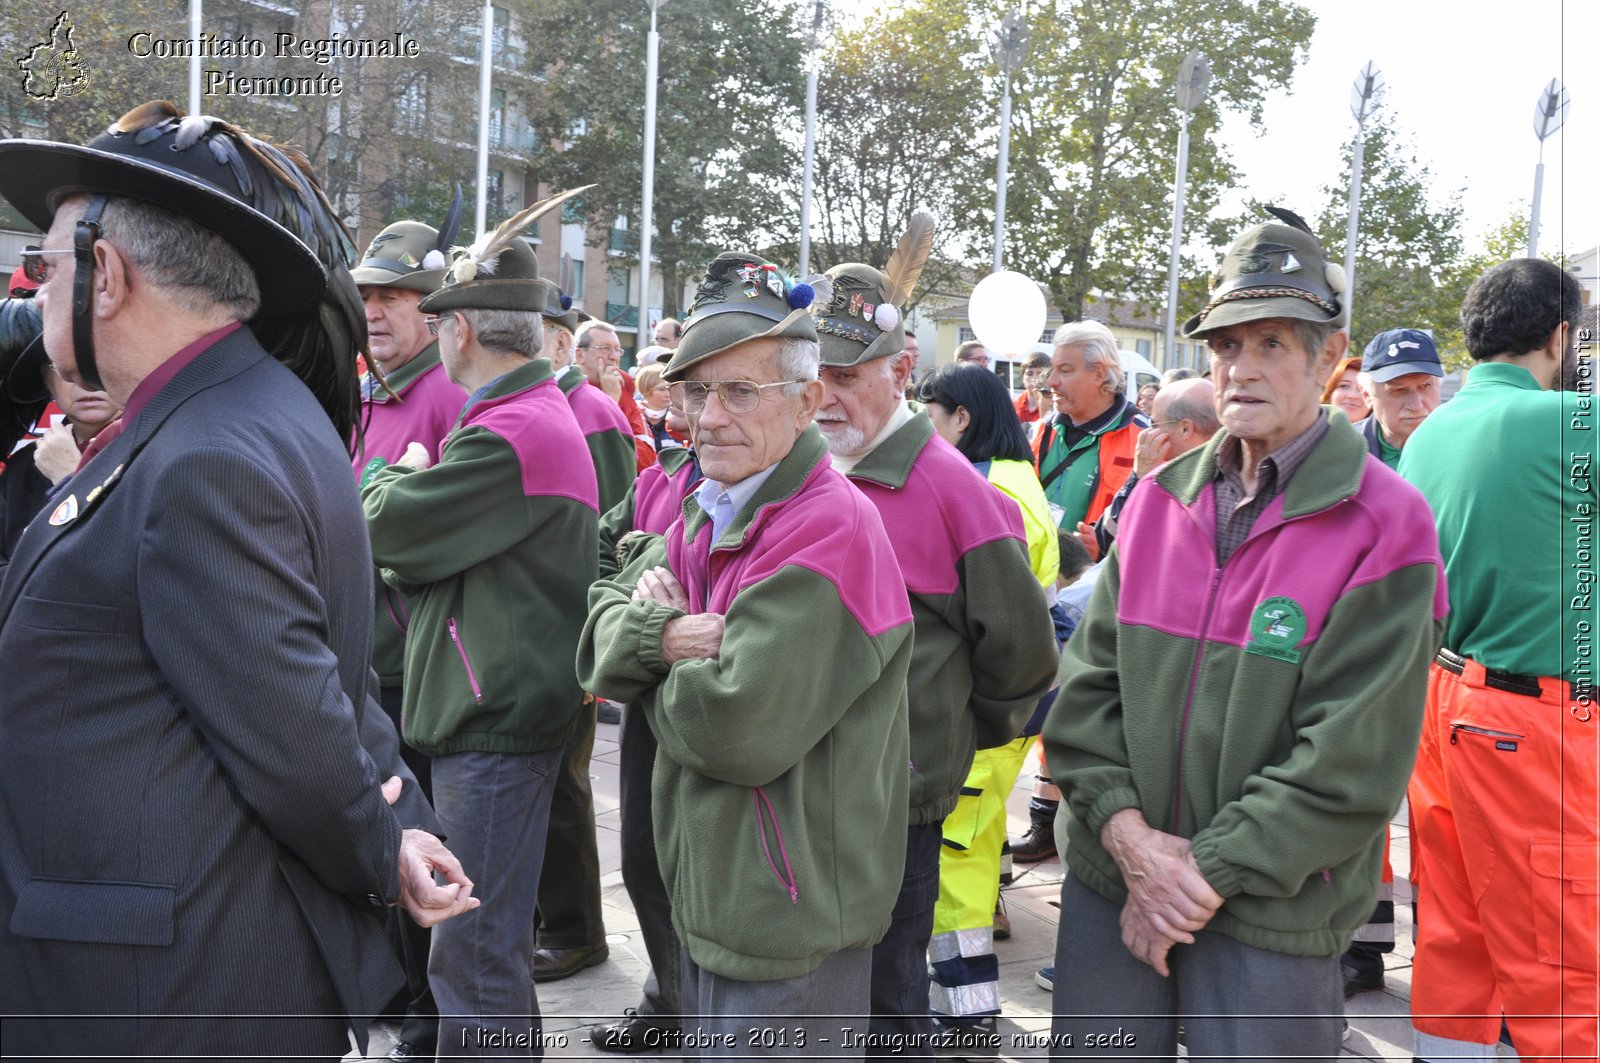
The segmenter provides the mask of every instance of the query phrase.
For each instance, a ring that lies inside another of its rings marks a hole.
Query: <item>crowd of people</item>
[[[976,342],[924,373],[904,315],[933,240],[933,218],[914,214],[889,260],[797,279],[757,254],[730,249],[709,262],[682,321],[662,321],[629,375],[619,334],[542,275],[526,231],[581,188],[536,202],[461,248],[455,218],[395,220],[355,257],[302,156],[225,123],[150,103],[86,145],[0,140],[0,193],[41,229],[0,312],[7,462],[0,476],[0,1011],[7,1054],[168,1058],[339,1057],[379,1014],[402,1021],[390,1059],[544,1056],[537,987],[607,961],[590,763],[600,720],[620,720],[622,875],[652,967],[635,1008],[591,1031],[600,1050],[740,1058],[995,1058],[1006,865],[1060,855],[1066,866],[1054,960],[1037,978],[1053,995],[1052,1057],[1277,1059],[1338,1056],[1345,999],[1382,987],[1395,924],[1387,826],[1409,796],[1416,937],[1412,1000],[1418,1059],[1493,1058],[1503,1036],[1526,1058],[1595,1059],[1600,875],[1600,722],[1593,720],[1593,412],[1587,365],[1575,361],[1576,281],[1549,262],[1513,259],[1478,278],[1460,311],[1473,369],[1461,393],[1441,407],[1443,364],[1430,334],[1398,322],[1351,356],[1345,278],[1301,219],[1284,210],[1237,236],[1183,334],[1209,348],[1212,366],[1130,394],[1112,332],[1098,321],[1067,322],[1011,395]],[[1027,834],[1008,842],[1005,805],[1031,755],[1040,757]]]

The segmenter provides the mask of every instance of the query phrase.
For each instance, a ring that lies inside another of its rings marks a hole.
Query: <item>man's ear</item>
[[[811,423],[826,394],[824,386],[819,380],[812,380],[806,382],[800,398],[800,407],[796,417],[797,429],[802,430]]]
[[[1341,329],[1331,333],[1326,340],[1320,357],[1314,365],[1314,374],[1319,381],[1325,382],[1332,372],[1334,366],[1345,358],[1349,345],[1349,333]]]
[[[101,319],[110,318],[126,305],[131,293],[131,288],[141,280],[135,269],[120,249],[104,240],[98,240],[94,246],[95,272],[92,284],[92,296],[95,316]]]

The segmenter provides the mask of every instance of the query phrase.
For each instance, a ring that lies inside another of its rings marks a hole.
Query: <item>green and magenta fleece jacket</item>
[[[901,884],[906,840],[909,745],[905,688],[912,647],[911,612],[889,540],[876,509],[831,466],[822,436],[812,425],[714,544],[711,519],[692,498],[664,537],[652,539],[615,580],[595,583],[578,659],[579,680],[599,695],[640,704],[658,743],[652,802],[656,846],[678,936],[699,966],[729,978],[758,982],[800,977],[840,950],[871,947],[885,935]],[[669,567],[686,589],[692,612],[720,613],[725,625],[718,657],[666,663],[662,656],[663,628],[683,611],[656,602],[630,600],[640,573],[653,566]]]
[[[874,504],[888,529],[911,602],[915,633],[908,685],[911,737],[910,824],[939,823],[954,809],[977,749],[1002,745],[1017,738],[1040,697],[1049,689],[1060,661],[1045,595],[1032,570],[1018,504],[993,488],[964,456],[935,434],[926,411],[917,406],[911,419],[859,462],[848,475],[851,482]]]
[[[418,441],[427,449],[430,461],[437,461],[440,445],[458,419],[467,396],[463,389],[448,379],[435,342],[386,377],[388,392],[370,380],[363,380],[365,428],[362,448],[353,461],[359,487],[368,475],[402,456],[410,442]],[[402,684],[406,626],[410,607],[402,594],[379,578],[375,579],[375,603],[373,664],[383,687],[397,687]]]
[[[1417,752],[1429,662],[1440,644],[1447,603],[1434,521],[1421,493],[1376,460],[1341,415],[1257,521],[1249,536],[1222,567],[1216,564],[1216,453],[1224,434],[1144,478],[1132,492],[1082,624],[1066,644],[1061,667],[1062,687],[1042,732],[1051,773],[1069,809],[1067,862],[1079,880],[1117,904],[1126,900],[1125,880],[1099,838],[1106,820],[1121,809],[1137,808],[1152,828],[1189,839],[1201,873],[1226,901],[1207,926],[1253,946],[1292,955],[1337,956],[1371,911],[1380,874],[1384,827],[1400,803]]]
[[[673,447],[661,451],[657,462],[640,471],[622,501],[602,514],[600,522],[601,549],[599,562],[601,577],[616,576],[629,552],[643,546],[643,536],[660,536],[680,517],[684,501],[694,489],[702,477],[692,449]],[[628,548],[619,551],[619,547],[632,532]]]
[[[586,609],[587,588],[597,574],[595,543],[598,538],[597,487],[589,451],[569,405],[552,378],[548,360],[535,359],[503,376],[467,411],[445,441],[438,463],[423,471],[392,465],[374,473],[362,493],[376,561],[387,581],[404,589],[413,605],[406,649],[403,730],[407,743],[430,757],[469,751],[525,754],[558,747],[583,697],[572,665]]]
[[[577,367],[569,367],[557,382],[568,401],[589,450],[598,484],[600,513],[606,513],[620,502],[634,482],[636,463],[634,440],[628,421],[618,405],[599,389],[587,386],[587,377]]]

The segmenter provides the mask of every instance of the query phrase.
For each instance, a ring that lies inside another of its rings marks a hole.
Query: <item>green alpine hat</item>
[[[1256,225],[1238,238],[1225,255],[1216,273],[1211,278],[1209,301],[1203,309],[1184,323],[1182,334],[1187,338],[1201,337],[1210,330],[1262,319],[1285,318],[1343,325],[1345,310],[1342,295],[1346,281],[1341,265],[1326,261],[1318,240],[1303,220],[1292,211],[1269,206],[1267,210],[1280,220]]]
[[[575,335],[580,322],[580,311],[573,309],[571,297],[561,292],[553,283],[550,287],[550,299],[540,310],[547,322],[558,326]]]
[[[428,294],[436,290],[444,280],[448,264],[437,230],[420,222],[406,220],[393,223],[378,234],[366,250],[360,264],[350,272],[358,285],[405,288]]]
[[[926,212],[917,212],[912,218],[883,271],[861,263],[848,263],[835,266],[824,275],[813,310],[821,348],[821,365],[833,367],[855,366],[904,351],[905,321],[900,306],[911,294],[931,247],[935,219]]]
[[[775,266],[758,256],[729,250],[714,258],[699,286],[684,323],[683,339],[663,374],[668,382],[684,379],[684,372],[691,366],[746,341],[761,338],[792,338],[816,341],[818,337],[808,309],[816,292],[809,284],[796,283]]]
[[[419,309],[428,313],[459,309],[504,309],[542,313],[559,295],[553,282],[540,278],[536,259],[530,245],[520,238],[512,238],[508,243],[477,258],[470,253],[457,259],[445,284],[420,301]]]

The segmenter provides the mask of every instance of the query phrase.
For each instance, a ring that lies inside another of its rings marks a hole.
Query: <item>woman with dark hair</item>
[[[940,885],[929,952],[933,961],[930,1005],[943,1036],[960,1046],[964,1039],[992,1034],[998,999],[998,975],[991,941],[985,949],[973,940],[980,934],[1009,937],[1009,927],[999,895],[1003,846],[1006,839],[1005,801],[1015,782],[1034,738],[1026,734],[1005,745],[977,751],[957,805],[945,821],[940,863]],[[939,366],[923,380],[918,393],[938,434],[961,452],[995,488],[1016,501],[1023,520],[1032,568],[1053,604],[1059,559],[1057,530],[1031,460],[1031,451],[1009,394],[998,376],[975,364],[957,363]]]

